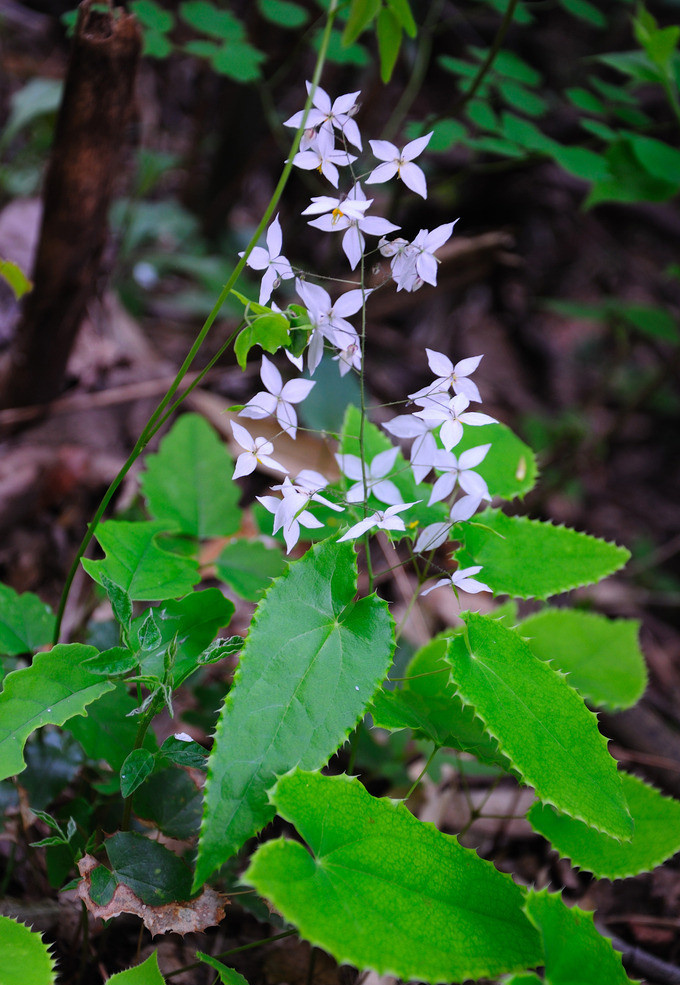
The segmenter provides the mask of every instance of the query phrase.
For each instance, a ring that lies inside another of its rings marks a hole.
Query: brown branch
[[[135,76],[142,42],[135,17],[120,10],[94,11],[90,0],[81,3],[43,196],[44,213],[33,275],[34,288],[27,298],[11,351],[0,375],[0,407],[22,406],[49,401],[59,394],[69,355],[89,302],[96,296],[107,229],[107,215],[120,167],[126,128],[132,117]]]

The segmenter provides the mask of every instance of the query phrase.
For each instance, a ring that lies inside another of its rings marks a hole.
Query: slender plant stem
[[[411,74],[402,94],[381,135],[383,139],[390,140],[398,132],[416,97],[422,86],[430,59],[432,48],[434,26],[441,14],[445,0],[430,0],[425,20],[418,33],[418,44]]]
[[[453,111],[460,111],[466,104],[472,100],[485,78],[501,48],[508,30],[513,19],[518,0],[510,0],[499,28],[485,59],[480,66],[470,88],[453,106]]]
[[[161,704],[160,700],[154,699],[140,721],[134,743],[131,751],[141,748],[147,731]],[[124,800],[123,816],[121,823],[121,830],[124,831],[128,830],[131,818],[133,793],[130,793]]]
[[[404,803],[406,803],[409,799],[427,771],[440,747],[439,745],[434,744],[433,749],[423,768],[415,780],[404,798]]]
[[[165,414],[215,321],[223,305],[237,281],[249,257],[273,215],[288,181],[315,91],[318,85],[326,58],[333,23],[337,12],[338,0],[331,0],[310,89],[305,105],[300,126],[295,135],[289,156],[273,194],[258,226],[205,321],[172,383],[147,422],[125,463],[106,491],[83,538],[67,576],[57,613],[53,641],[56,645],[59,639],[64,612],[76,572],[81,561],[112,498],[132,466],[156,432],[158,422],[165,419]],[[173,405],[174,409],[186,396],[182,394]]]
[[[219,959],[227,958],[239,953],[297,934],[297,930],[291,929],[282,933],[229,950],[214,956]],[[164,973],[165,978],[168,979],[199,967],[205,967],[203,962],[198,961],[186,966]]]

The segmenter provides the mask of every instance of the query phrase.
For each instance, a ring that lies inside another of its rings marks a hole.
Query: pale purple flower
[[[397,174],[408,188],[427,199],[427,189],[425,176],[421,168],[411,162],[424,151],[434,132],[430,133],[407,143],[401,151],[393,144],[384,140],[369,140],[371,148],[375,157],[384,162],[374,169],[366,180],[366,184],[386,182]]]
[[[426,348],[427,357],[430,368],[437,378],[428,386],[408,395],[412,399],[417,401],[419,397],[432,396],[445,392],[452,388],[455,394],[463,393],[470,401],[481,402],[481,396],[475,383],[468,378],[477,368],[483,356],[469,357],[461,360],[454,365],[450,359],[442,353]]]
[[[385,511],[377,511],[370,516],[353,525],[337,542],[341,542],[357,538],[374,527],[386,530],[405,531],[405,523],[397,514],[415,505],[418,502],[389,506]]]
[[[425,282],[436,286],[437,262],[434,254],[450,237],[457,220],[453,222],[444,224],[431,231],[422,229],[410,244],[400,239],[390,242],[381,242],[380,248],[383,255],[392,257],[391,262],[392,275],[397,285],[397,290],[416,291]]]
[[[277,513],[277,522],[280,517],[286,523],[293,519],[298,511],[304,507],[312,500],[320,503],[338,512],[344,511],[344,507],[334,503],[320,494],[320,490],[326,488],[328,481],[318,471],[305,469],[298,474],[292,484],[287,477],[281,485],[272,486],[272,490],[281,491],[283,496],[292,504],[297,496],[300,504],[291,509],[290,505],[283,506]]]
[[[313,204],[301,214],[317,214],[323,212],[329,213],[307,223],[324,231],[344,231],[342,247],[353,270],[357,267],[365,248],[365,239],[363,234],[382,236],[400,228],[387,220],[376,216],[365,216],[364,212],[372,203],[373,199],[367,200],[359,183],[356,183],[343,201],[333,208],[321,207],[321,199],[312,199]]]
[[[254,270],[265,270],[260,287],[259,303],[262,305],[266,304],[270,297],[273,289],[277,286],[279,281],[292,278],[294,274],[290,262],[281,254],[282,244],[282,233],[278,213],[266,232],[266,249],[262,247],[254,247],[245,263]],[[238,255],[243,257],[243,251]]]
[[[475,594],[484,591],[492,592],[491,588],[485,584],[478,581],[472,576],[479,573],[482,569],[481,564],[463,569],[459,569],[449,577],[440,579],[432,585],[420,593],[423,597],[439,587],[447,586],[464,591],[471,594]]]
[[[465,450],[458,459],[452,452],[438,450],[434,457],[434,466],[436,470],[443,472],[434,483],[428,506],[445,499],[452,493],[457,483],[464,492],[480,500],[491,500],[485,480],[477,473],[472,470],[482,462],[491,446],[487,444]]]
[[[319,170],[337,189],[339,181],[339,173],[337,169],[337,165],[341,166],[348,165],[356,160],[356,156],[334,148],[334,141],[332,133],[322,128],[306,150],[298,152],[293,159],[293,165],[305,170]]]
[[[433,460],[437,447],[432,431],[437,426],[412,415],[400,415],[382,425],[384,429],[394,436],[403,439],[414,439],[411,449],[410,460],[411,467],[416,483],[421,483],[433,468]]]
[[[361,459],[357,456],[348,454],[336,454],[335,457],[343,474],[356,483],[348,489],[346,497],[348,503],[364,502],[371,493],[380,501],[394,506],[403,502],[403,498],[394,483],[384,478],[393,468],[399,449],[395,447],[377,454],[370,463],[366,462],[363,471]],[[365,471],[366,484],[364,487],[364,472]]]
[[[238,478],[252,473],[259,464],[284,473],[289,472],[286,468],[269,456],[274,451],[273,444],[263,437],[253,438],[245,428],[234,421],[230,421],[234,439],[245,451],[238,457],[232,479]]]
[[[356,99],[360,95],[360,91],[339,96],[331,103],[330,97],[321,87],[317,86],[312,99],[313,104],[310,108],[305,123],[306,128],[316,127],[320,125],[329,129],[335,127],[342,132],[349,141],[361,150],[362,144],[358,127],[352,117],[357,111]],[[304,111],[299,111],[283,123],[296,129],[303,123]],[[306,82],[308,94],[311,90],[311,83]]]
[[[441,424],[440,437],[445,448],[448,452],[461,440],[463,433],[463,425],[467,424],[476,426],[498,422],[487,414],[475,412],[465,412],[471,401],[463,394],[459,394],[448,400],[441,403],[433,399],[428,401],[428,405],[414,414],[434,428]]]
[[[333,357],[333,361],[338,361],[340,375],[344,376],[352,369],[359,371],[361,367],[361,348],[357,335],[357,341],[349,343],[346,347],[340,350],[337,355]]]
[[[267,391],[256,394],[237,415],[258,419],[275,415],[282,429],[295,439],[297,428],[297,415],[293,405],[305,399],[315,384],[313,381],[301,380],[292,380],[284,384],[277,368],[263,354],[260,374]]]

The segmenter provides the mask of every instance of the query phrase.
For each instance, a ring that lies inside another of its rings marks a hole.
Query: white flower
[[[450,578],[439,579],[436,583],[419,593],[423,596],[440,587],[447,586],[473,594],[483,591],[492,592],[491,588],[485,584],[478,581],[471,576],[477,574],[482,570],[482,566],[478,565],[463,569],[456,570]]]
[[[428,386],[408,396],[417,402],[419,397],[430,396],[444,392],[452,388],[455,394],[463,393],[470,401],[481,402],[481,396],[475,383],[469,379],[470,374],[476,370],[483,356],[469,357],[459,361],[454,365],[448,357],[442,353],[426,348],[427,357],[430,368],[437,378]]]
[[[334,503],[320,494],[320,490],[326,488],[328,481],[319,473],[314,470],[302,470],[292,484],[287,477],[281,485],[272,486],[272,490],[281,491],[284,498],[292,503],[295,496],[300,500],[300,504],[291,511],[288,505],[277,510],[277,521],[280,516],[285,524],[293,519],[298,511],[312,500],[319,502],[335,511],[340,512],[344,511],[344,507]]]
[[[393,144],[384,140],[369,140],[374,156],[384,162],[374,169],[366,180],[366,183],[381,183],[390,180],[394,175],[398,175],[407,187],[427,199],[427,190],[425,176],[421,168],[411,162],[424,151],[434,133],[430,133],[407,143],[401,151]]]
[[[324,338],[337,347],[344,348],[349,344],[355,343],[358,337],[356,331],[344,316],[355,314],[362,306],[366,297],[370,294],[370,290],[353,289],[346,292],[332,302],[329,293],[319,286],[299,280],[296,283],[296,290],[306,306],[313,329],[310,338],[308,356],[308,366],[310,374],[314,372],[322,358]]]
[[[424,409],[416,412],[414,416],[421,418],[427,423],[431,421],[431,428],[441,424],[440,437],[445,448],[448,452],[459,442],[463,434],[463,424],[478,425],[497,423],[496,419],[482,413],[465,411],[471,401],[463,394],[458,394],[449,400],[441,403],[432,399]]]
[[[392,275],[397,285],[397,290],[416,291],[425,282],[436,286],[437,264],[434,252],[450,238],[453,228],[458,220],[444,224],[431,231],[422,229],[410,245],[401,240],[382,243],[380,248],[383,255],[392,256],[391,265]]]
[[[376,216],[365,216],[364,213],[374,200],[367,200],[360,184],[356,183],[345,199],[339,202],[332,208],[322,207],[323,199],[312,199],[313,204],[301,214],[318,214],[324,212],[331,212],[307,223],[324,231],[344,231],[342,247],[353,270],[357,267],[365,248],[365,240],[363,234],[382,236],[400,228],[387,220]],[[327,199],[328,203],[335,200]]]
[[[314,93],[312,101],[305,123],[306,128],[316,127],[320,125],[330,129],[334,126],[343,133],[349,141],[361,150],[362,144],[358,126],[352,118],[357,109],[356,99],[360,95],[360,91],[339,96],[331,103],[330,97],[321,87],[317,86]],[[296,129],[302,124],[304,111],[299,111],[283,123]],[[308,94],[311,89],[311,83],[306,82]]]
[[[295,439],[297,427],[297,415],[293,405],[305,399],[315,384],[313,381],[301,380],[293,380],[283,384],[281,376],[274,364],[263,355],[260,376],[268,392],[263,391],[255,395],[237,415],[258,419],[275,415],[282,429]]]
[[[478,499],[491,500],[485,480],[477,473],[471,470],[482,462],[491,446],[487,444],[469,449],[463,452],[458,460],[453,453],[439,450],[434,454],[434,468],[444,473],[434,483],[428,506],[447,498],[453,491],[457,482],[465,493]]]
[[[282,490],[283,498],[279,499],[272,496],[257,497],[258,501],[270,512],[274,514],[274,520],[273,533],[282,528],[288,554],[300,538],[301,530],[301,525],[310,528],[322,528],[324,524],[305,509],[310,497],[295,486],[286,478],[282,486],[276,487]]]
[[[431,524],[422,529],[414,546],[414,553],[420,553],[433,550],[446,541],[452,527],[456,524],[470,519],[478,509],[481,500],[471,495],[460,497],[451,508],[449,521],[444,521]]]
[[[294,275],[290,262],[281,254],[282,242],[282,233],[278,214],[267,230],[266,239],[267,248],[254,247],[246,261],[246,265],[256,270],[265,270],[260,287],[259,303],[263,305],[267,303],[275,286],[280,279],[291,279]],[[243,257],[243,251],[238,255]]]
[[[286,468],[269,456],[274,451],[273,444],[261,436],[254,439],[245,428],[234,421],[230,421],[234,438],[241,447],[246,450],[238,457],[232,479],[238,478],[252,473],[259,464],[284,473],[289,472]]]
[[[397,514],[415,505],[418,502],[389,506],[385,511],[377,511],[370,516],[353,525],[343,536],[339,538],[338,542],[355,539],[373,527],[380,529],[401,531],[405,530],[405,523]]]
[[[366,486],[364,486],[364,472],[361,460],[358,456],[347,454],[336,454],[335,457],[341,470],[344,475],[356,483],[348,489],[346,498],[349,503],[364,502],[371,493],[381,501],[394,506],[403,502],[403,498],[394,483],[384,478],[393,468],[399,449],[395,447],[387,450],[376,455],[370,463],[365,463]]]
[[[410,463],[416,483],[421,483],[432,469],[434,456],[438,446],[431,431],[437,426],[412,415],[400,415],[382,425],[385,430],[396,437],[403,439],[415,439],[411,448]]]
[[[332,131],[321,129],[313,140],[309,144],[309,149],[297,153],[293,159],[293,164],[305,170],[319,170],[337,189],[339,181],[339,173],[336,165],[345,166],[356,160],[356,156],[334,148],[334,142]]]

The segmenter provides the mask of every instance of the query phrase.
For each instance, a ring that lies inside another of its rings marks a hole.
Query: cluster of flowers
[[[427,359],[436,379],[428,386],[407,396],[419,408],[411,414],[401,414],[383,426],[395,438],[411,440],[410,467],[418,485],[434,470],[437,474],[427,505],[453,499],[457,488],[464,494],[450,505],[448,520],[426,526],[415,540],[415,553],[430,551],[444,543],[453,525],[471,518],[482,502],[491,500],[485,481],[474,469],[483,461],[491,445],[479,445],[456,456],[452,450],[462,439],[464,425],[480,425],[496,422],[489,415],[467,410],[471,402],[481,402],[480,392],[470,377],[483,357],[466,358],[454,365],[445,354],[426,348]],[[318,216],[308,224],[325,232],[343,232],[342,247],[353,271],[366,251],[365,235],[381,237],[377,248],[388,259],[397,290],[415,291],[425,283],[436,285],[437,261],[434,252],[450,238],[455,222],[419,232],[412,242],[399,238],[389,241],[384,236],[400,228],[386,219],[366,214],[372,203],[356,179],[347,195],[314,197],[302,214]],[[308,374],[314,375],[327,344],[335,349],[341,375],[362,368],[361,335],[347,319],[361,310],[372,291],[362,286],[344,292],[333,302],[327,290],[298,277],[283,251],[282,229],[277,215],[267,231],[266,246],[253,249],[246,263],[262,273],[259,301],[279,311],[270,296],[282,281],[294,279],[296,293],[306,308],[311,328],[306,351]],[[304,469],[292,482],[285,467],[273,458],[273,444],[262,436],[253,438],[244,426],[232,421],[233,436],[241,448],[233,478],[249,474],[260,464],[284,474],[283,482],[271,488],[282,496],[259,496],[259,502],[274,515],[274,532],[282,530],[288,553],[299,540],[302,526],[311,529],[324,526],[307,508],[314,501],[340,513],[346,508],[320,494],[329,484],[320,473]],[[337,189],[339,181],[338,167],[350,167],[358,158],[347,150],[348,143],[362,151],[362,139],[355,119],[359,91],[333,100],[317,86],[294,165],[306,170],[317,170]],[[370,494],[387,506],[351,525],[338,541],[354,540],[370,530],[405,531],[405,521],[400,515],[420,501],[406,503],[391,478],[399,450],[396,446],[365,462],[351,454],[335,455],[341,472],[350,483],[345,495],[346,505],[365,503]],[[298,427],[295,405],[306,398],[316,382],[299,378],[284,383],[279,370],[263,355],[260,374],[264,387],[238,412],[241,417],[256,419],[275,416],[282,430],[295,439]],[[432,133],[407,143],[402,149],[385,140],[369,140],[373,154],[381,163],[366,176],[364,184],[378,184],[396,177],[424,199],[428,196],[425,175],[414,161],[426,148]],[[472,592],[490,589],[474,578],[481,566],[459,570],[425,589],[423,595],[444,584]],[[298,129],[304,120],[302,110],[284,122]],[[287,354],[300,370],[305,361]],[[336,130],[342,138],[343,148],[335,148]]]

